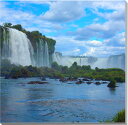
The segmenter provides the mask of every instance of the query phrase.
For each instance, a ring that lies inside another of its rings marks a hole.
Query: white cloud
[[[124,21],[110,21],[112,20],[108,21],[102,24],[97,23],[91,24],[82,28],[80,28],[73,32],[70,32],[67,34],[75,36],[77,40],[88,40],[93,37],[99,38],[106,39],[113,37],[115,34],[116,36],[116,33],[123,31],[125,27],[125,25]]]
[[[74,40],[73,43],[78,45],[79,46],[83,46],[84,47],[88,46],[93,47],[98,47],[103,45],[103,42],[96,40],[91,40],[87,41],[81,40],[83,41],[79,40]]]
[[[95,40],[91,40],[93,41],[88,41],[88,43],[93,45],[96,46],[101,46],[102,44],[102,42]]]
[[[115,42],[115,43],[110,45],[110,44],[108,45],[108,43],[112,43],[111,42],[109,38],[107,44],[106,40],[105,41],[91,40],[87,41],[75,40],[74,37],[61,36],[57,37],[53,37],[53,39],[56,39],[57,43],[56,47],[56,51],[62,52],[64,56],[65,55],[76,55],[89,56],[102,57],[106,57],[112,55],[121,54],[119,53],[124,53],[125,51],[125,46],[117,46],[114,44],[118,44]],[[122,33],[118,36],[122,36],[120,35],[124,33]],[[122,37],[123,39],[123,36]]]
[[[85,11],[84,10],[85,6],[83,4],[83,2],[79,2],[75,1],[76,2],[70,1],[72,2],[68,1],[62,1],[60,2],[52,2],[50,5],[50,10],[48,11],[43,15],[42,14],[42,19],[49,21],[56,22],[64,22],[71,21],[75,19],[79,19],[81,17],[85,15]],[[84,3],[85,5],[85,1]]]
[[[82,54],[84,56],[92,56],[93,55],[94,56],[96,49],[92,47],[90,48],[89,49],[86,53]]]
[[[92,47],[86,48],[88,49],[87,52],[86,52],[81,55],[85,56],[89,56],[100,57],[107,57],[113,55],[117,55],[125,52],[125,47],[114,47],[102,46],[98,48]]]
[[[124,46],[125,40],[123,31],[125,26],[124,21],[124,5],[119,2],[113,3],[109,2],[105,3],[99,2],[66,2],[62,1],[64,2],[52,2],[46,3],[50,5],[50,10],[45,13],[44,15],[38,16],[28,12],[24,12],[19,10],[16,11],[10,8],[6,8],[6,2],[0,2],[0,11],[1,23],[4,22],[10,22],[14,24],[20,24],[27,29],[32,31],[33,30],[38,30],[43,33],[47,33],[54,32],[59,33],[58,37],[51,37],[57,41],[56,47],[58,51],[62,52],[67,55],[80,55],[101,56],[106,56],[116,54],[123,52],[124,52],[125,47]],[[81,18],[82,16],[86,16],[85,13],[84,9],[86,8],[90,8],[91,7],[94,13],[106,19],[107,19],[107,21],[103,23],[98,23],[99,19],[98,17],[94,20],[97,21],[91,24],[81,28],[78,28],[80,26],[72,23],[71,26],[77,28],[77,29],[76,32],[72,32],[72,36],[64,36],[63,32],[59,34],[60,29],[61,30],[68,27],[69,28],[70,26],[66,24],[62,25],[58,22],[63,22],[72,21]],[[106,9],[111,10],[109,9],[115,10],[111,13],[108,12],[102,13],[97,9],[99,8]],[[93,40],[89,39],[93,37],[95,37],[104,39],[103,41]],[[62,36],[59,35],[61,34]]]
[[[111,10],[120,10],[124,9],[125,1],[120,1],[114,0],[116,1],[112,1],[108,0],[110,1],[105,1],[95,2],[97,1],[93,2],[92,1],[92,6],[90,6],[94,9],[100,8],[104,9],[108,10],[106,9]]]
[[[65,55],[72,55],[76,56],[80,55],[80,49],[76,48],[74,49],[72,49],[68,51],[67,50],[62,52],[64,56]]]
[[[114,36],[110,39],[106,39],[104,42],[106,45],[111,46],[125,46],[125,32],[120,32],[122,33],[119,33]]]
[[[1,22],[5,23],[6,22],[10,22],[14,24],[15,24],[19,23],[18,24],[22,23],[24,25],[29,25],[30,24],[30,20],[33,21],[36,17],[36,16],[30,13],[24,12],[23,11],[10,9],[6,7],[7,3],[5,2],[1,2],[0,5],[0,12]]]
[[[125,5],[120,9],[121,8],[113,10],[113,12],[99,12],[98,8],[92,11],[99,16],[104,18],[108,20],[118,21],[117,20],[119,21],[120,20],[124,21],[125,17]],[[123,5],[123,4],[122,3],[122,5]]]

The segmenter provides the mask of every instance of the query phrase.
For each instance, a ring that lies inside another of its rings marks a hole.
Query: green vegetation
[[[125,74],[124,70],[116,68],[100,69],[96,67],[95,69],[90,69],[92,68],[88,65],[87,67],[86,65],[82,66],[77,65],[77,64],[78,63],[74,62],[71,67],[68,68],[67,66],[63,66],[59,65],[55,62],[52,63],[52,68],[60,72],[66,77],[66,76],[69,77],[67,76],[76,77],[83,77],[90,78],[98,80],[112,80],[112,79],[118,82],[124,82],[125,80]]]
[[[122,110],[116,114],[112,119],[112,120],[101,121],[104,122],[111,123],[111,122],[115,123],[113,122],[119,122],[120,123],[125,122],[125,110]]]
[[[125,110],[124,109],[122,110],[115,115],[111,120],[99,121],[102,123],[112,123],[119,122],[120,123],[125,122]]]
[[[63,66],[59,65],[55,62],[53,62],[51,68],[45,67],[41,67],[27,66],[17,66],[13,64],[12,64],[7,60],[2,60],[1,65],[1,76],[7,76],[11,78],[20,77],[32,77],[41,76],[55,78],[73,77],[76,78],[81,77],[94,79],[101,80],[112,80],[112,79],[116,81],[117,82],[124,82],[125,80],[125,72],[121,69],[114,68],[104,69],[98,69],[100,68],[93,69],[92,70],[90,66],[80,66],[75,62],[73,63],[71,67]]]
[[[31,66],[24,66],[11,64],[9,60],[5,59],[1,61],[1,66],[0,68],[1,72],[1,76],[5,76],[5,78],[20,78],[24,77],[22,78],[29,77],[48,77],[55,78],[59,78],[63,77],[61,73],[53,69],[46,67],[39,67],[39,68],[29,65]]]
[[[121,110],[123,111],[118,112],[112,120],[114,122],[125,122],[125,110]]]
[[[3,44],[4,41],[8,41],[9,36],[9,32],[8,32],[7,28],[5,28],[3,29],[0,25],[0,51],[2,50]],[[2,53],[3,52],[1,52],[1,53]]]

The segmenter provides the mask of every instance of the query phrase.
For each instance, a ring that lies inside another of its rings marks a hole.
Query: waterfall
[[[107,64],[108,62],[108,67],[110,68],[114,68],[112,67],[116,68],[119,67],[117,68],[125,69],[125,54],[121,54],[121,55],[110,56],[108,59]]]
[[[50,67],[48,66],[50,66],[49,59],[49,55],[47,42],[45,42],[44,49],[44,66]]]
[[[109,59],[107,58],[97,58],[97,61],[91,66],[93,69],[97,67],[100,68],[109,68],[108,65],[107,60]]]
[[[3,31],[3,39],[4,37],[3,41],[2,54],[2,58],[4,59],[8,59],[12,62],[11,63],[23,65],[23,66],[28,65],[32,65],[32,59],[33,49],[29,40],[26,35],[26,34],[23,33],[15,29],[9,28],[8,28],[6,32],[4,28]]]
[[[71,66],[73,62],[77,62],[77,64],[79,60],[77,59],[66,56],[61,56],[63,55],[58,52],[57,52],[53,54],[53,61],[58,63],[60,65],[66,66],[70,67]]]
[[[1,44],[0,53],[1,51],[0,55],[2,59],[9,59],[11,62],[12,63],[25,66],[27,65],[31,65],[41,67],[41,66],[50,67],[50,59],[51,55],[49,55],[49,49],[47,43],[48,42],[43,39],[39,39],[33,42],[35,43],[32,47],[31,41],[28,39],[26,34],[22,32],[15,29],[10,28],[0,27],[0,42]],[[125,55],[123,54],[119,55],[115,55],[105,58],[88,57],[88,56],[83,57],[81,56],[76,57],[74,56],[62,56],[62,54],[58,52],[55,52],[52,57],[53,61],[57,62],[60,65],[66,66],[70,67],[74,62],[77,62],[78,65],[89,65],[93,68],[97,67],[100,68],[118,68],[125,69]]]
[[[39,41],[35,41],[34,40],[36,49],[34,50],[30,40],[28,39],[26,34],[22,32],[15,29],[9,28],[3,28],[2,26],[0,33],[1,31],[0,38],[1,36],[0,40],[2,40],[1,43],[1,58],[4,59],[9,59],[11,62],[12,63],[25,66],[27,65],[31,65],[41,67],[41,66],[50,67],[49,56],[48,46],[46,41],[42,39],[37,40]]]
[[[92,65],[95,61],[96,58],[94,57],[80,57],[66,56],[62,56],[62,54],[58,52],[55,52],[53,56],[53,61],[56,62],[60,65],[68,66],[69,67],[75,62],[77,62],[77,64],[82,66],[83,65]]]
[[[68,66],[68,67],[72,65],[75,62],[77,62],[77,64],[82,66],[83,65],[90,65],[93,69],[97,67],[100,68],[118,68],[125,69],[125,58],[124,54],[120,55],[116,55],[104,58],[89,57],[85,56],[87,57],[80,57],[82,56],[77,57],[73,56],[62,56],[62,54],[57,52],[55,53],[54,53],[53,57],[53,61],[57,62],[59,65]]]
[[[42,39],[40,39],[38,43],[36,43],[37,50],[36,55],[36,66],[40,66],[38,67],[43,66],[50,67],[49,59],[49,55],[47,42]]]

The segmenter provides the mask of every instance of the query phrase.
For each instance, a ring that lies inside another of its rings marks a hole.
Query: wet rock
[[[45,77],[41,77],[41,78],[42,81],[46,81],[46,78]]]
[[[58,81],[62,82],[66,82],[67,80],[64,78],[62,78]]]
[[[78,79],[74,77],[69,77],[68,76],[67,81],[76,81]]]
[[[112,88],[118,87],[116,85],[116,81],[112,80],[113,81],[109,81],[111,82],[106,86]]]
[[[95,82],[96,85],[100,85],[102,83],[99,82]]]
[[[93,83],[89,81],[85,83],[90,84]]]
[[[6,74],[5,79],[9,79],[10,78],[8,74],[7,76]]]
[[[108,82],[107,81],[103,81],[102,84],[107,84]]]
[[[46,81],[31,81],[26,84],[45,84],[49,82]]]
[[[81,80],[86,81],[90,81],[92,79],[84,78]]]
[[[5,79],[18,79],[18,76],[11,76],[7,75],[6,74]]]
[[[77,84],[82,84],[83,82],[84,81],[80,80],[75,83]]]

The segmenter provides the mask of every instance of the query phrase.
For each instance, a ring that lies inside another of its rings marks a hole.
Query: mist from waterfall
[[[57,52],[55,53],[54,53],[53,57],[53,61],[58,63],[60,65],[68,66],[69,67],[75,62],[77,62],[77,64],[82,66],[83,65],[92,65],[96,59],[97,58],[87,57],[76,57],[66,56],[62,56],[62,54]]]
[[[124,54],[111,56],[109,57],[104,58],[88,57],[82,57],[78,56],[80,57],[71,56],[73,57],[69,56],[62,56],[62,54],[57,52],[55,53],[54,53],[53,57],[53,61],[58,63],[60,65],[66,66],[70,67],[74,62],[78,62],[76,63],[81,66],[84,65],[90,65],[91,67],[91,68],[95,69],[96,67],[101,68],[118,68],[125,69],[125,59]]]

